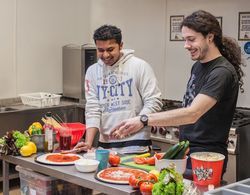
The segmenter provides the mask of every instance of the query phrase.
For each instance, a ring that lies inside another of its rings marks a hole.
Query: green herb
[[[0,138],[0,144],[4,144],[3,145],[6,143],[4,138]]]
[[[15,140],[15,144],[17,148],[21,148],[22,146],[26,145],[29,140],[29,137],[25,135],[19,131],[15,130],[12,134]]]
[[[154,186],[152,192],[153,195],[182,195],[182,194],[184,190],[184,186],[183,179],[182,175],[175,171],[174,169],[170,168],[164,168],[166,169],[162,169],[160,173],[158,182],[154,184]]]

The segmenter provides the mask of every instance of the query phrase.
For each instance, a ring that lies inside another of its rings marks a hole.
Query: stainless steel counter
[[[94,173],[84,173],[78,172],[74,166],[52,166],[40,164],[35,162],[34,159],[36,155],[30,157],[26,157],[16,156],[7,155],[2,157],[3,163],[3,178],[4,176],[3,184],[3,195],[9,195],[9,177],[8,173],[9,167],[9,163],[22,166],[22,167],[31,169],[44,174],[60,179],[85,187],[96,190],[103,193],[113,195],[133,195],[140,194],[138,190],[134,190],[128,185],[118,185],[101,182],[94,178]]]

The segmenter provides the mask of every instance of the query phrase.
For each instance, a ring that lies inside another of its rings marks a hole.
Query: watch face
[[[146,115],[142,115],[141,119],[143,122],[147,122],[148,118]]]
[[[146,115],[141,115],[141,118],[140,119],[144,126],[147,126],[148,124],[148,116]]]

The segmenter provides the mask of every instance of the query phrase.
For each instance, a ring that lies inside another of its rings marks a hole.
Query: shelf
[[[15,165],[11,164],[10,163],[9,172],[9,180],[10,180],[14,179],[19,178],[19,171],[18,173],[15,169]],[[1,165],[0,174],[0,182],[4,181],[3,180],[2,171],[2,167]],[[0,163],[2,166],[2,161],[0,160],[1,161]]]
[[[19,173],[13,173],[9,175],[9,180],[10,180],[14,179],[19,178]],[[3,181],[3,177],[1,175],[0,180],[1,183]]]

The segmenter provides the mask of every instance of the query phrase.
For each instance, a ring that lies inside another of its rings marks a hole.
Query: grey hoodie
[[[99,141],[108,143],[113,142],[132,140],[150,140],[150,128],[147,127],[132,136],[126,138],[121,140],[110,140],[108,137],[112,128],[123,120],[144,114],[160,111],[162,106],[161,97],[161,93],[158,87],[158,83],[152,69],[148,63],[134,56],[134,50],[122,50],[123,56],[112,66],[106,66],[99,58],[98,62],[88,68],[85,79],[85,94],[87,102],[86,105],[86,122],[87,128],[92,127],[97,127],[100,132],[100,137]]]

